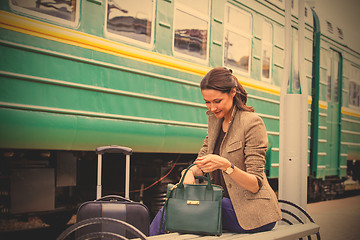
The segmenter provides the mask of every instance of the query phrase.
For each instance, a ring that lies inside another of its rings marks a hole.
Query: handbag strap
[[[194,164],[192,164],[188,167],[187,168],[182,177],[178,185],[179,188],[184,188],[184,184],[183,183],[185,176],[192,166],[196,165]],[[207,183],[208,181],[207,188],[209,190],[213,190],[213,188],[211,184],[210,177],[209,173],[206,173]]]
[[[168,204],[169,198],[170,198],[172,193],[175,188],[177,188],[179,183],[175,185],[167,192],[166,199],[166,200],[164,204],[161,218],[160,223],[158,234],[158,236],[161,232],[161,229],[163,224],[163,220],[164,214],[166,211],[167,206]]]

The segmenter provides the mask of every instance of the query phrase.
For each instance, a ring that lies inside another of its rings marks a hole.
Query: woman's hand
[[[218,169],[220,169],[223,171],[225,171],[229,166],[230,168],[231,164],[227,159],[214,154],[210,154],[197,158],[194,162],[195,165],[204,172],[212,172]]]
[[[220,169],[224,171],[229,167],[231,166],[231,163],[225,158],[212,154],[210,154],[205,156],[197,158],[194,162],[195,165],[204,172],[211,172]],[[254,175],[235,167],[233,172],[229,176],[240,186],[254,193],[255,193],[259,190],[259,186],[257,178]]]
[[[186,174],[184,179],[183,184],[195,184],[195,179],[194,174],[191,168]],[[182,173],[182,177],[185,172],[185,169]]]

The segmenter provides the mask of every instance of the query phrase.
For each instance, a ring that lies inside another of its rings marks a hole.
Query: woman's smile
[[[221,110],[219,111],[211,111],[216,115],[222,114],[221,113],[222,111]]]

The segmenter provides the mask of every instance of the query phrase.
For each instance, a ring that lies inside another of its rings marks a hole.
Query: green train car
[[[181,170],[196,157],[207,131],[206,107],[200,94],[199,84],[203,76],[214,66],[225,66],[231,69],[249,93],[249,103],[263,119],[268,130],[269,148],[267,153],[266,174],[276,190],[279,168],[279,129],[280,85],[284,69],[284,1],[275,0],[89,0],[9,0],[0,2],[0,187],[0,207],[1,217],[37,215],[50,224],[66,223],[81,202],[94,199],[96,190],[96,146],[118,145],[132,147],[130,199],[143,201],[155,214],[163,202],[166,183],[177,181]],[[306,26],[304,39],[297,38],[297,1],[294,1],[292,21],[293,49],[297,48],[297,41],[304,41],[304,65],[309,88],[308,96],[309,142],[309,199],[330,198],[349,189],[358,187],[360,152],[360,54],[347,45],[341,28],[322,20],[307,5],[305,13]],[[105,156],[103,171],[103,193],[124,194],[124,162],[119,154]],[[299,91],[295,53],[292,67],[294,83],[291,91]]]

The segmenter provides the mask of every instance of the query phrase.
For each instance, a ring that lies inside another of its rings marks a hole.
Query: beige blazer
[[[255,175],[262,183],[261,189],[255,194],[241,187],[232,180],[230,176],[223,172],[224,179],[239,223],[242,228],[246,230],[253,229],[281,219],[281,211],[278,204],[276,195],[270,186],[264,173],[265,163],[265,157],[268,144],[267,132],[263,121],[256,113],[244,111],[234,110],[231,123],[220,147],[220,155],[228,160],[242,170]],[[222,124],[222,120],[215,117],[214,114],[208,111],[208,132],[203,145],[198,155],[201,156],[213,153],[216,141]]]

